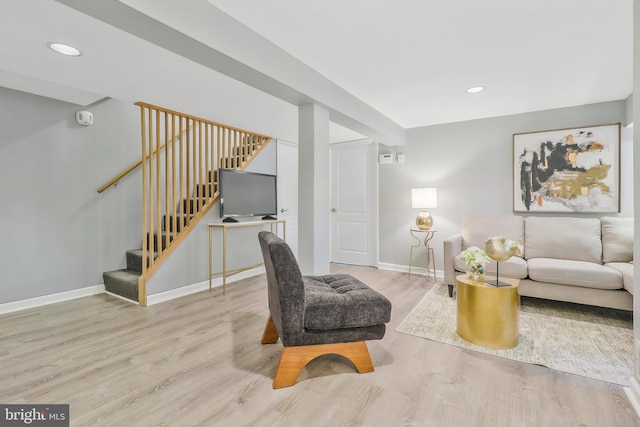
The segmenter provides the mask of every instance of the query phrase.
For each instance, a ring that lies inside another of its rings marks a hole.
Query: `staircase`
[[[99,192],[117,183],[122,177],[136,168],[138,164],[142,166],[143,196],[143,230],[141,247],[126,251],[126,268],[103,273],[105,290],[146,306],[146,282],[172,252],[219,199],[218,172],[220,168],[245,169],[272,138],[144,103],[137,103],[141,110],[142,150],[142,160],[102,187]]]

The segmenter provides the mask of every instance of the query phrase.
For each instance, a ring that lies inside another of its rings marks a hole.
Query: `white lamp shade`
[[[437,188],[417,188],[412,190],[412,208],[426,209],[431,208],[437,208]]]

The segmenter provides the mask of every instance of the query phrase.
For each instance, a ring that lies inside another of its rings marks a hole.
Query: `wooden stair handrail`
[[[138,167],[142,165],[142,162],[148,160],[151,155],[156,154],[156,149],[154,152],[146,156],[146,158],[140,160],[133,164],[108,182],[97,190],[98,193],[101,193],[112,186],[116,186],[119,181],[131,172]],[[174,135],[169,141],[169,143],[172,142],[190,128],[183,128],[180,132]],[[159,147],[159,151],[166,147],[166,142]]]

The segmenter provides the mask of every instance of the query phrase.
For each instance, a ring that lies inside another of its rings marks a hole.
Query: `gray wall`
[[[101,273],[124,264],[124,248],[140,247],[141,189],[139,172],[129,176],[117,188],[98,194],[97,189],[125,168],[140,158],[139,112],[134,105],[113,100],[98,103],[88,108],[94,115],[94,125],[87,127],[76,125],[74,116],[78,106],[0,87],[0,116],[2,120],[0,135],[0,287],[0,304],[104,283]]]
[[[126,267],[125,250],[141,247],[141,173],[138,168],[117,185],[98,195],[97,189],[141,158],[139,108],[129,102],[108,99],[85,108],[71,104],[0,87],[0,115],[2,122],[0,137],[0,285],[0,304],[103,284],[102,272]],[[208,222],[218,221],[218,207],[214,206],[208,216],[148,284],[149,294],[207,280]],[[261,259],[254,230],[242,230],[233,241],[241,244],[229,248],[230,268],[249,262],[258,263]],[[265,148],[248,169],[265,173],[276,173],[276,141]],[[94,114],[94,124],[86,128],[75,123],[75,110],[88,109]],[[275,122],[273,130],[280,131],[284,122]],[[297,129],[297,123],[291,123],[291,127]]]
[[[0,304],[104,283],[101,272],[125,267],[125,250],[140,247],[140,171],[133,173],[117,186],[100,195],[95,190],[140,157],[139,109],[127,101],[108,100],[89,107],[96,120],[91,127],[81,127],[74,122],[74,114],[78,106],[0,87],[0,117],[4,118],[0,137],[0,240]],[[408,131],[408,144],[399,150],[405,152],[406,164],[380,165],[380,262],[406,266],[411,239],[408,232],[417,214],[410,206],[410,189],[419,186],[436,186],[439,192],[439,208],[431,210],[438,232],[433,241],[438,269],[442,269],[442,239],[458,231],[461,216],[466,213],[491,214],[511,214],[511,144],[513,133],[605,123],[625,120],[625,101],[412,129]],[[207,280],[208,223],[219,220],[215,206],[206,218],[148,283],[149,294]],[[255,239],[255,230],[236,230],[229,248],[230,268],[261,262]],[[632,132],[624,128],[622,147],[622,216],[632,216]],[[276,144],[270,144],[250,169],[275,174]],[[214,269],[221,268],[218,257]]]
[[[410,129],[407,134],[407,145],[398,149],[405,154],[405,164],[380,165],[380,263],[401,266],[408,266],[409,248],[413,242],[408,229],[413,226],[418,211],[411,208],[410,189],[418,187],[438,187],[438,208],[428,210],[434,218],[434,229],[438,230],[431,243],[435,250],[436,269],[443,270],[442,241],[460,230],[461,217],[466,214],[499,215],[512,215],[512,134],[517,133],[620,122],[626,122],[626,101],[613,102],[448,124]],[[632,162],[632,130],[623,128],[621,147],[621,212],[619,216],[628,217],[633,215]]]

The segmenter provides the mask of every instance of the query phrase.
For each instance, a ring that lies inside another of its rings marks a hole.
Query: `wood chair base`
[[[304,367],[312,360],[320,356],[328,354],[336,354],[344,357],[352,362],[358,373],[372,372],[374,369],[365,341],[355,342],[313,345],[303,346],[283,347],[278,366],[273,382],[273,388],[275,389],[294,385],[299,374]],[[279,336],[271,317],[270,315],[263,333],[262,344],[275,343]]]
[[[270,314],[265,326],[263,334],[261,341],[262,344],[269,344],[276,343],[279,337],[279,334]]]

